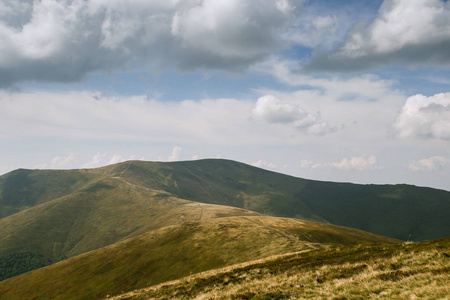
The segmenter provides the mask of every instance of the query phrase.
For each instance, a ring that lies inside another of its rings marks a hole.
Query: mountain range
[[[315,181],[284,175],[228,160],[209,159],[205,160],[166,163],[160,162],[131,161],[94,169],[66,170],[16,170],[0,177],[0,258],[27,251],[34,251],[45,267],[0,282],[0,294],[11,299],[35,298],[75,299],[100,298],[166,282],[192,274],[282,254],[326,249],[332,246],[377,243],[398,244],[400,240],[419,241],[450,237],[450,192],[436,189],[406,185],[364,185]]]

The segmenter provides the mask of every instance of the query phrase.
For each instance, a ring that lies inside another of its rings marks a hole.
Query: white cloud
[[[101,166],[104,164],[104,160],[106,156],[106,153],[97,153],[92,159],[91,161],[82,165],[82,168],[93,168]]]
[[[266,95],[259,98],[256,103],[252,111],[253,115],[260,117],[271,123],[292,123],[300,119],[305,118],[308,114],[301,108],[297,105],[292,104],[288,103],[283,103],[273,95]]]
[[[274,163],[268,162],[264,160],[258,160],[258,161],[251,164],[251,165],[259,168],[274,169],[276,168],[276,165]]]
[[[286,14],[290,13],[296,8],[287,0],[276,0],[276,7],[281,11]]]
[[[372,155],[368,156],[362,156],[356,157],[356,156],[348,158],[344,158],[338,162],[324,163],[317,163],[310,160],[300,160],[300,168],[305,169],[331,168],[348,171],[349,170],[355,170],[359,171],[366,170],[375,170],[384,168],[381,166],[377,165],[376,160],[376,156]]]
[[[286,30],[293,17],[291,13],[294,7],[300,5],[302,1],[228,0],[209,0],[163,1],[155,0],[73,1],[59,0],[29,1],[23,0],[19,1],[1,0],[0,6],[0,81],[3,86],[26,80],[61,81],[71,81],[78,80],[90,72],[107,71],[132,66],[159,66],[155,69],[178,67],[184,69],[195,69],[200,68],[224,70],[242,70],[287,45],[280,33]]]
[[[409,168],[414,171],[438,171],[443,170],[444,166],[450,165],[450,159],[446,157],[440,156],[432,156],[434,157],[426,158],[422,159],[418,161],[415,161],[409,164]]]
[[[121,155],[115,154],[117,155],[113,155],[109,162],[107,163],[108,165],[113,164],[119,163],[125,161],[125,160]]]
[[[308,113],[297,104],[288,103],[284,103],[279,99],[272,95],[266,95],[259,98],[252,110],[252,115],[263,119],[269,123],[273,123],[290,124],[299,129],[315,135],[322,135],[336,130],[328,125],[326,121],[321,120],[320,113],[313,115]]]
[[[301,160],[300,163],[300,168],[305,169],[313,169],[320,168],[324,165],[317,163],[316,163],[310,160]]]
[[[412,65],[450,64],[450,53],[447,49],[450,45],[450,3],[442,0],[385,0],[379,10],[376,18],[366,26],[357,25],[350,31],[344,44],[332,54],[322,53],[313,58],[309,68],[330,69],[362,69],[370,67],[377,67],[389,63]]]
[[[63,157],[54,157],[51,162],[51,168],[63,168],[69,165],[69,163],[73,161],[75,158],[74,154],[70,154],[70,155]]]
[[[172,151],[172,153],[168,158],[168,160],[169,162],[178,161],[181,159],[182,153],[182,148],[177,146],[175,146]]]
[[[137,157],[135,155],[131,155],[127,158],[125,158],[121,155],[119,154],[115,154],[111,155],[106,153],[101,153],[99,152],[92,157],[91,161],[88,162],[82,165],[81,168],[93,168],[100,167],[108,165],[110,165],[122,162],[129,160],[133,160]]]
[[[441,93],[428,97],[420,94],[409,97],[398,116],[393,126],[400,137],[420,137],[442,139],[446,140],[450,139],[450,93]]]
[[[331,167],[343,170],[364,170],[377,169],[382,167],[377,166],[376,163],[376,156],[372,155],[368,157],[358,157],[344,158],[339,162],[338,162],[327,164]]]

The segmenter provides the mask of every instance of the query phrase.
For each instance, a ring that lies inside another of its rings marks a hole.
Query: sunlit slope
[[[68,195],[103,179],[119,174],[124,169],[119,164],[105,167],[92,169],[68,170],[35,170],[19,169],[0,176],[0,218],[4,217],[40,204]]]
[[[131,292],[111,298],[115,300],[124,299],[133,300],[160,299],[326,299],[448,299],[449,293],[450,261],[450,238],[411,244],[340,246],[287,255],[223,269],[214,270],[157,286]]]
[[[236,208],[199,203],[177,198],[166,192],[142,187],[130,183],[121,178],[107,178],[69,195],[41,204],[7,217],[0,219],[0,256],[13,252],[24,250],[37,250],[49,262],[57,260],[60,256],[73,256],[109,245],[129,237],[144,233],[150,230],[182,223],[188,221],[227,216],[244,215],[256,215],[256,213]]]
[[[395,240],[352,229],[321,223],[264,216],[246,216],[242,217],[227,217],[190,222],[155,230],[110,246],[74,257],[47,267],[26,273],[0,282],[0,294],[6,299],[95,299],[153,285],[208,270],[288,252],[322,248],[328,244],[348,244],[378,242],[398,242]]]

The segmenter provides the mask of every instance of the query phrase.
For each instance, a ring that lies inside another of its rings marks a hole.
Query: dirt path
[[[204,209],[202,205],[199,204],[200,209],[201,207],[200,215],[198,220],[201,220],[203,216],[203,209]]]
[[[109,178],[118,180],[134,188],[138,188],[143,189],[145,190],[154,192],[155,190],[145,187],[131,183],[127,181],[120,177],[115,176],[113,177],[109,177]]]

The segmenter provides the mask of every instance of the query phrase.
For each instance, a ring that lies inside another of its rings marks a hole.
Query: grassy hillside
[[[110,246],[67,259],[56,264],[8,279],[0,283],[0,294],[5,299],[95,299],[117,294],[183,277],[191,274],[279,254],[304,250],[322,248],[327,244],[347,244],[381,242],[398,242],[395,240],[356,230],[327,224],[305,221],[264,216],[241,216],[239,217],[226,217],[190,222],[155,230]]]
[[[268,171],[228,160],[201,160],[184,162],[162,163],[134,162],[130,164],[124,176],[145,186],[150,186],[167,191],[179,197],[195,201],[239,207],[275,216],[290,217],[331,223],[360,229],[404,240],[411,239],[415,241],[450,237],[450,219],[446,216],[450,208],[450,192],[441,190],[405,185],[362,185],[346,183],[337,183],[306,180]]]
[[[159,299],[306,299],[448,299],[449,294],[450,262],[450,238],[417,243],[389,245],[384,244],[374,245],[340,246],[292,254],[265,260],[207,272],[191,276],[175,281],[109,298],[114,300],[125,299],[130,300]]]
[[[79,170],[33,170],[19,169],[4,175],[0,177],[0,218],[2,218],[37,205],[68,195],[82,188],[87,185],[114,174],[116,166],[110,166],[102,168]]]
[[[227,216],[244,215],[256,215],[257,213],[236,208],[198,203],[174,197],[164,191],[152,190],[131,184],[119,178],[108,178],[100,181],[71,194],[33,207],[10,216],[0,219],[0,256],[23,250],[37,250],[49,262],[54,261],[62,256],[73,256],[109,245],[129,237],[144,233],[150,230],[196,220]]]

